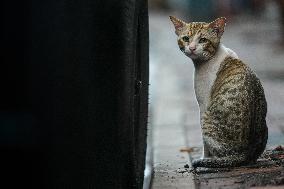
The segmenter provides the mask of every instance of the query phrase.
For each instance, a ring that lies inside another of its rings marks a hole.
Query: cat
[[[170,15],[170,19],[174,25],[176,34],[178,37],[177,41],[180,49],[185,55],[192,59],[195,68],[194,79],[194,86],[196,98],[200,109],[200,122],[202,131],[203,145],[203,153],[202,158],[193,160],[192,164],[193,168],[200,167],[207,167],[211,168],[224,167],[235,167],[255,163],[264,150],[266,146],[268,135],[268,130],[266,122],[267,105],[263,88],[256,74],[244,63],[240,60],[235,52],[230,49],[225,47],[220,41],[224,31],[226,23],[226,18],[222,17],[210,23],[202,22],[193,22],[187,23]]]

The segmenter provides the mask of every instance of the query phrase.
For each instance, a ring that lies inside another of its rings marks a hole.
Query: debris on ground
[[[264,151],[264,152],[261,156],[261,158],[268,160],[272,160],[270,161],[274,162],[279,165],[284,166],[284,150],[283,146],[280,145],[272,149],[268,149]]]
[[[195,182],[199,188],[227,188],[229,185],[231,189],[240,188],[263,187],[268,188],[272,188],[276,185],[279,188],[284,188],[284,147],[280,145],[274,148],[266,149],[264,152],[255,164],[232,168],[205,168],[201,167],[196,169],[189,170],[194,176]]]
[[[185,148],[181,148],[180,151],[181,152],[185,152],[190,153],[194,151],[194,147],[183,147]]]
[[[281,145],[277,146],[274,150],[275,151],[284,151],[284,147],[283,147]]]
[[[189,166],[190,165],[186,164],[185,163],[184,168],[189,168]]]

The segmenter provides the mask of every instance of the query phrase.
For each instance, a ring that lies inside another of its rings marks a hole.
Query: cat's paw
[[[201,159],[196,159],[192,161],[192,166],[193,168],[200,167],[206,167],[208,163],[209,163],[213,160],[210,158],[199,158]]]
[[[192,161],[192,167],[195,168],[200,167],[202,160],[203,159],[196,159]]]

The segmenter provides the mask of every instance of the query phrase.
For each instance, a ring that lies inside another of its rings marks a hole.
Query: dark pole
[[[110,188],[120,189],[133,188],[142,188],[146,143],[148,87],[148,21],[147,2],[142,0],[112,0],[96,1],[92,0],[76,1],[68,1],[58,0],[44,1],[31,0],[18,3],[5,1],[3,48],[5,62],[3,79],[8,78],[10,83],[3,81],[6,98],[2,100],[0,121],[6,124],[2,131],[1,144],[2,152],[7,152],[5,157],[10,160],[7,169],[16,184],[20,182],[28,186],[36,188],[73,188],[77,189]],[[13,169],[17,170],[15,175]]]

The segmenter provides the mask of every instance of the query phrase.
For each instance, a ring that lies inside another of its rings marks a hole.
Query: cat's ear
[[[175,29],[175,33],[178,35],[180,34],[183,29],[186,25],[187,24],[183,21],[173,16],[170,16],[170,19],[174,25]]]
[[[219,38],[220,37],[221,37],[224,31],[226,23],[226,19],[225,17],[221,17],[219,18],[214,21],[210,23],[209,22],[209,27],[210,31],[215,32]]]

